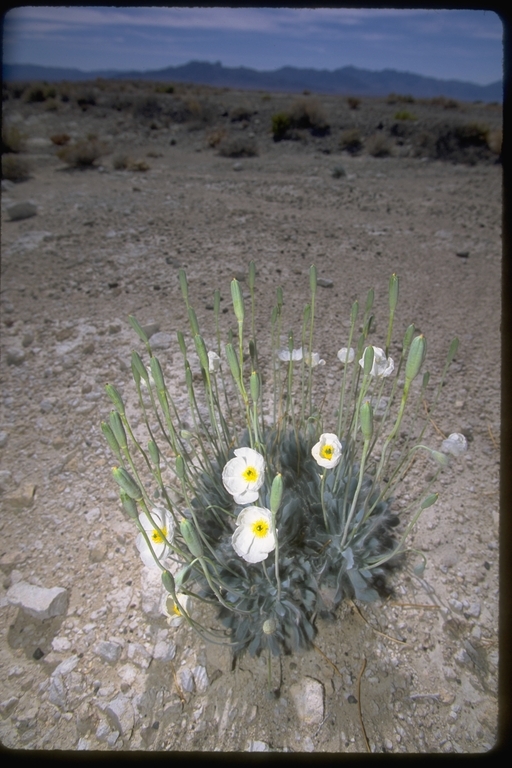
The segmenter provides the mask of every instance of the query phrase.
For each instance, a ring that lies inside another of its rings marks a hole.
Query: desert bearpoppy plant
[[[186,273],[181,269],[179,279],[191,333],[176,332],[183,363],[187,412],[182,414],[146,332],[132,315],[129,320],[144,348],[132,353],[131,366],[138,412],[137,429],[131,424],[123,397],[111,384],[106,389],[114,408],[101,428],[117,461],[112,476],[118,486],[123,510],[138,530],[135,542],[145,566],[160,569],[166,597],[162,605],[171,629],[186,623],[206,638],[228,643],[235,654],[285,654],[310,647],[316,633],[316,616],[336,616],[336,607],[346,598],[371,603],[388,594],[408,551],[408,536],[421,514],[437,501],[437,474],[468,447],[463,436],[455,432],[443,441],[428,429],[449,367],[457,352],[458,340],[452,340],[439,381],[432,383],[426,366],[426,339],[410,323],[394,341],[399,281],[395,274],[389,280],[389,313],[386,337],[374,339],[373,290],[369,290],[364,307],[355,301],[349,311],[349,324],[336,334],[331,325],[334,349],[324,349],[325,360],[314,350],[317,280],[316,267],[309,269],[309,299],[304,308],[302,326],[283,335],[284,299],[279,287],[267,329],[269,344],[261,346],[255,332],[256,268],[251,261],[248,273],[249,301],[234,278],[230,290],[237,331],[222,339],[219,290],[214,293],[215,326],[203,337],[190,298]],[[420,458],[429,465],[424,486],[401,496],[401,488],[412,464]],[[203,627],[193,606],[200,601],[218,606],[218,627]],[[325,404],[325,372],[332,368],[340,385],[332,403]],[[200,365],[200,380],[192,374],[191,359]],[[429,397],[428,410],[419,406]]]

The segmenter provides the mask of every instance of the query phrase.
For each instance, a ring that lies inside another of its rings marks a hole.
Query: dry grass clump
[[[503,138],[503,133],[502,129],[497,129],[495,130],[489,131],[487,138],[487,143],[490,150],[494,153],[499,155],[501,154]]]
[[[352,96],[348,96],[350,97],[347,97],[347,103],[349,107],[352,110],[357,110],[361,103],[361,99],[357,97]]]
[[[392,145],[386,136],[381,133],[374,133],[366,140],[366,149],[369,154],[374,157],[385,157],[391,155],[392,149]]]
[[[146,96],[138,97],[135,102],[133,108],[133,114],[135,118],[146,120],[153,120],[159,118],[162,113],[162,105],[160,100],[156,97],[152,95],[148,95]]]
[[[228,136],[221,141],[219,145],[219,154],[224,157],[236,158],[241,157],[250,157],[258,155],[258,149],[255,139],[244,135],[234,135],[232,136]]]
[[[388,95],[386,100],[388,104],[407,103],[415,103],[415,98],[411,95],[403,95],[392,92]]]
[[[434,97],[426,101],[432,106],[437,106],[441,107],[445,109],[457,109],[461,107],[460,103],[456,100],[451,98],[447,98],[443,96]]]
[[[30,166],[27,160],[15,154],[3,154],[1,163],[2,173],[2,178],[17,183],[27,180],[30,176]]]
[[[317,99],[313,97],[303,97],[295,100],[290,107],[289,114],[293,128],[299,128],[321,129],[328,128],[327,116],[323,107]]]
[[[22,151],[24,147],[24,139],[17,126],[10,124],[4,124],[2,131],[2,152],[18,153]]]
[[[49,137],[54,145],[59,146],[63,146],[69,143],[71,137],[65,133],[60,134],[55,134]]]
[[[157,84],[154,89],[156,93],[169,94],[173,94],[175,91],[175,86],[171,84]]]
[[[249,106],[245,105],[238,105],[231,110],[229,114],[230,121],[233,122],[249,121],[252,116],[255,112]]]
[[[129,155],[120,153],[114,156],[112,162],[114,170],[124,170],[142,172],[150,170],[149,164],[144,160],[136,160],[130,157]]]
[[[409,120],[413,121],[417,120],[417,119],[416,115],[412,113],[407,110],[401,110],[397,112],[396,112],[394,116],[395,120],[405,120],[403,121]]]
[[[354,155],[359,153],[363,146],[363,142],[359,130],[355,128],[344,130],[340,137],[340,148]]]
[[[65,163],[71,167],[80,168],[92,167],[96,161],[108,151],[104,143],[93,137],[79,140],[76,143],[64,146],[57,152],[57,156]]]
[[[214,148],[218,146],[228,135],[226,129],[222,128],[218,128],[209,132],[206,137],[206,142],[209,147]]]

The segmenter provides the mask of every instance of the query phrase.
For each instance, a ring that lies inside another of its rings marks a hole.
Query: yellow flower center
[[[162,526],[161,530],[163,535],[163,537],[158,530],[154,529],[153,530],[151,536],[153,543],[158,544],[164,543],[165,539],[167,535],[167,528]]]
[[[247,482],[256,482],[258,478],[258,472],[255,467],[251,466],[247,466],[245,470],[243,471],[242,476]]]
[[[253,534],[258,537],[264,538],[263,537],[267,536],[269,529],[269,524],[265,519],[261,519],[254,522],[251,529]]]
[[[323,459],[330,460],[331,460],[334,452],[334,449],[332,445],[326,444],[320,450],[320,455]]]

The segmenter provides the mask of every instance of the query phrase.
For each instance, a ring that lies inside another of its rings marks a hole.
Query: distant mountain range
[[[248,90],[262,90],[278,92],[300,92],[307,90],[318,93],[363,96],[386,96],[390,93],[405,94],[420,98],[429,98],[440,96],[466,101],[501,102],[503,98],[503,86],[501,80],[486,86],[455,80],[442,80],[390,69],[373,71],[347,66],[333,71],[285,67],[272,71],[259,71],[244,67],[231,68],[222,66],[220,62],[215,63],[192,61],[184,65],[157,70],[139,71],[100,70],[87,72],[76,69],[45,67],[27,64],[3,64],[3,81],[44,81],[48,82],[93,80],[97,78],[127,80],[141,80],[191,83]]]

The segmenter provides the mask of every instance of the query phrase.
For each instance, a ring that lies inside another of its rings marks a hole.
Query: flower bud
[[[373,433],[373,410],[370,401],[365,401],[361,406],[360,411],[361,431],[363,435],[364,441],[370,441]]]
[[[278,286],[276,293],[277,303],[277,304],[279,311],[282,307],[284,299],[283,298],[283,291],[281,286]]]
[[[132,374],[134,379],[137,386],[139,385],[141,378],[148,384],[149,378],[147,370],[139,354],[135,351],[133,351],[131,357],[131,364]]]
[[[122,467],[113,467],[112,472],[114,479],[125,493],[131,498],[137,500],[142,499],[142,491],[132,476]]]
[[[311,316],[311,308],[310,304],[306,304],[304,308],[303,315],[303,323],[305,327],[309,324]]]
[[[199,334],[199,327],[197,317],[195,312],[192,307],[188,306],[188,316],[192,331],[194,335]]]
[[[194,557],[201,558],[203,555],[203,547],[199,536],[191,521],[183,518],[180,523],[180,530],[189,550]]]
[[[194,342],[201,366],[208,376],[210,367],[209,362],[208,354],[205,343],[201,335],[197,334],[194,337]]]
[[[153,356],[150,360],[150,365],[151,373],[153,377],[157,390],[165,390],[165,386],[162,369],[158,358]]]
[[[254,290],[255,282],[256,271],[254,262],[252,259],[249,264],[249,288],[251,292]]]
[[[311,265],[309,272],[310,282],[310,289],[312,294],[315,295],[317,287],[317,271],[315,265]]]
[[[160,462],[160,453],[158,447],[154,441],[150,440],[148,443],[148,449],[151,459],[156,466],[159,466]]]
[[[106,422],[101,422],[101,429],[106,439],[109,446],[115,455],[118,460],[121,461],[121,454],[119,446],[111,428]]]
[[[179,270],[179,281],[182,294],[184,300],[188,307],[188,284],[186,274],[182,267]]]
[[[258,401],[260,393],[260,380],[258,372],[252,371],[250,378],[250,390],[252,399],[255,404]]]
[[[432,457],[439,465],[443,467],[447,467],[450,461],[449,457],[445,454],[441,452],[434,450],[429,450]]]
[[[239,282],[234,278],[233,278],[231,282],[231,292],[233,304],[235,315],[239,323],[242,323],[244,319],[244,306],[243,297]]]
[[[451,342],[448,354],[448,364],[452,362],[457,352],[459,344],[459,340],[456,336]]]
[[[185,477],[185,464],[182,456],[181,455],[177,455],[176,460],[175,469],[177,477],[182,481]]]
[[[187,351],[185,342],[183,334],[181,331],[177,331],[177,337],[180,348],[180,350],[184,359],[188,358],[187,357]]]
[[[125,410],[125,407],[121,396],[117,389],[111,384],[106,384],[105,389],[108,396],[109,396],[115,407],[120,414],[124,414]]]
[[[169,592],[174,598],[176,593],[175,586],[175,581],[173,576],[168,570],[162,571],[162,581],[163,585],[167,592]]]
[[[374,349],[371,345],[366,347],[363,356],[363,375],[369,375],[372,369],[374,360]]]
[[[367,298],[365,308],[365,313],[368,313],[371,309],[373,305],[374,301],[374,289],[372,288],[368,291]]]
[[[405,374],[405,381],[410,383],[418,374],[425,358],[426,350],[426,340],[423,334],[421,334],[413,339],[409,352],[406,365]]]
[[[263,624],[263,631],[266,635],[270,635],[274,633],[275,632],[277,628],[277,624],[275,620],[276,619],[270,618],[272,619],[267,619]]]
[[[111,429],[115,437],[118,444],[121,448],[127,448],[127,443],[125,430],[120,416],[117,411],[112,411],[109,416],[109,420]]]
[[[423,510],[431,506],[435,503],[437,502],[439,494],[438,493],[434,493],[425,498],[423,502],[421,504],[421,509]]]
[[[351,318],[351,324],[354,325],[356,321],[359,310],[359,306],[358,301],[355,301],[352,306],[351,311],[350,320]]]
[[[270,508],[271,512],[275,515],[279,508],[281,503],[283,492],[283,483],[282,476],[279,472],[274,478],[272,483],[270,497]]]
[[[139,516],[136,503],[134,499],[129,496],[122,490],[120,492],[120,497],[122,504],[123,508],[130,518],[134,519],[138,519]]]
[[[148,343],[148,339],[147,335],[142,328],[136,319],[133,315],[129,315],[129,321],[131,325],[135,331],[142,341],[146,344]]]
[[[410,324],[406,330],[404,335],[403,346],[403,354],[407,353],[411,344],[412,340],[415,330],[414,324]]]
[[[214,310],[215,316],[218,316],[220,312],[220,292],[217,288],[214,293]]]
[[[392,274],[389,284],[389,304],[391,312],[394,312],[396,308],[398,300],[399,280],[397,274]]]
[[[232,344],[227,343],[226,348],[226,355],[230,370],[233,377],[236,381],[240,381],[240,369],[237,357]]]

